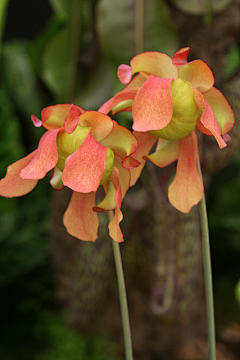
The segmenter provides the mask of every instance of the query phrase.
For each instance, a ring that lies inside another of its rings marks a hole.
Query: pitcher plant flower
[[[71,199],[63,218],[63,222],[69,234],[79,239],[89,241],[95,241],[98,236],[98,228],[99,222],[97,213],[106,210],[115,210],[115,214],[109,225],[109,233],[111,238],[117,242],[124,241],[119,225],[123,217],[121,210],[121,203],[130,185],[130,168],[138,166],[139,162],[131,156],[137,147],[137,140],[131,132],[119,125],[107,115],[96,111],[86,111],[80,107],[72,104],[59,104],[43,108],[41,115],[41,120],[32,115],[32,120],[35,126],[42,126],[47,130],[41,138],[37,149],[22,159],[9,166],[5,177],[0,182],[0,195],[7,197],[21,196],[30,192],[37,184],[38,180],[43,178],[52,169],[53,173],[50,182],[53,188],[58,190],[67,187],[73,190]],[[104,185],[105,197],[99,204],[95,204],[96,193],[100,185]]]
[[[120,65],[118,69],[118,78],[126,87],[101,107],[100,111],[107,113],[111,110],[113,114],[122,111],[131,110],[133,118],[133,131],[139,142],[139,147],[134,157],[142,163],[140,167],[132,170],[132,185],[138,178],[146,159],[150,160],[159,167],[165,167],[177,160],[177,166],[175,178],[168,189],[169,200],[173,206],[184,213],[188,213],[192,207],[201,200],[203,193],[203,185],[197,169],[198,146],[196,134],[196,126],[203,134],[214,136],[220,148],[224,148],[230,137],[227,133],[232,129],[234,122],[234,114],[226,99],[221,92],[214,87],[214,77],[212,71],[203,60],[186,61],[191,48],[187,47],[176,51],[172,59],[163,53],[149,51],[135,56],[128,65]],[[155,142],[157,143],[155,152],[149,155],[150,150]]]

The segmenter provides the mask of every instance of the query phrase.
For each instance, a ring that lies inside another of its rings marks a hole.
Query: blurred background
[[[240,157],[239,149],[240,73],[240,0],[235,0],[147,0],[0,0],[0,178],[5,176],[7,166],[35,149],[43,132],[42,128],[35,128],[31,121],[31,113],[40,118],[42,108],[52,104],[72,102],[88,110],[95,110],[123,87],[115,75],[121,62],[128,64],[136,53],[151,50],[164,52],[172,56],[180,47],[191,46],[189,60],[200,58],[207,62],[213,71],[217,87],[223,92],[235,112],[236,125],[230,134],[232,139],[227,148],[220,151],[215,141],[209,137],[199,137],[201,159],[205,183],[209,218],[219,359],[238,359],[240,355]],[[124,358],[121,323],[111,245],[107,232],[107,218],[101,213],[99,238],[95,244],[86,244],[70,237],[62,226],[62,216],[67,206],[70,194],[67,189],[54,193],[49,185],[50,173],[31,193],[23,197],[11,199],[0,198],[0,334],[0,358],[4,360],[115,360]],[[148,164],[138,185],[129,191],[124,204],[124,219],[122,225],[125,241],[122,247],[133,335],[133,346],[136,360],[148,359],[153,360],[171,359],[198,360],[207,358],[206,328],[199,220],[197,206],[187,215],[180,214],[166,201],[166,189],[176,165],[160,170]],[[131,128],[131,115],[119,113],[115,118],[121,125]]]

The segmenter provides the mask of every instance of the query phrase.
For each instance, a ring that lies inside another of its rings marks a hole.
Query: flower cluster
[[[185,47],[176,52],[172,59],[166,54],[155,52],[145,52],[134,57],[131,61],[131,66],[121,64],[118,70],[119,80],[127,86],[113,98],[104,104],[100,110],[107,113],[111,110],[113,114],[121,111],[132,110],[134,135],[138,138],[138,149],[135,157],[143,163],[140,168],[132,171],[137,179],[140,174],[140,170],[147,158],[160,167],[165,167],[177,160],[176,175],[168,190],[169,200],[173,206],[184,213],[188,213],[192,207],[201,200],[203,193],[203,185],[197,170],[198,147],[196,133],[196,127],[204,134],[214,136],[220,148],[224,148],[230,137],[227,133],[232,129],[234,122],[234,115],[230,106],[221,92],[214,87],[214,77],[208,65],[200,59],[188,63],[187,59],[190,49]],[[155,152],[149,155],[150,150],[155,142],[157,142]],[[136,73],[138,74],[133,78],[131,76]]]
[[[220,91],[213,87],[214,79],[212,72],[206,63],[200,60],[187,62],[189,48],[183,48],[176,52],[172,59],[166,54],[155,52],[145,52],[134,57],[129,65],[119,65],[118,76],[125,88],[95,111],[86,111],[77,105],[67,104],[50,106],[42,110],[42,121],[32,115],[32,120],[35,126],[42,126],[47,130],[42,137],[36,150],[24,158],[9,166],[5,177],[0,182],[0,195],[8,197],[21,196],[30,192],[49,171],[54,170],[50,182],[53,188],[60,190],[66,186],[73,190],[72,197],[63,219],[64,225],[70,234],[82,240],[95,241],[98,235],[98,212],[106,210],[114,210],[114,217],[109,224],[109,233],[113,240],[120,242],[124,240],[119,225],[122,219],[121,203],[129,187],[135,184],[147,159],[160,167],[165,167],[177,160],[176,174],[168,190],[169,200],[174,207],[185,213],[201,200],[203,193],[203,185],[196,166],[198,154],[196,127],[204,134],[214,136],[221,149],[231,137],[227,134],[234,124],[234,115],[227,101]],[[133,133],[118,124],[107,115],[110,111],[114,113],[132,110],[133,122]],[[96,192],[102,184],[106,195],[99,204],[95,204]],[[156,146],[154,153],[149,154],[155,142]]]

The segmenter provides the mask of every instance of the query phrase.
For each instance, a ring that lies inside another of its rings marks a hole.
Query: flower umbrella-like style
[[[220,148],[224,148],[230,137],[227,133],[232,129],[234,122],[234,115],[230,106],[220,91],[213,87],[214,77],[211,70],[203,60],[195,60],[188,63],[187,59],[190,49],[189,47],[178,50],[171,59],[167,54],[156,52],[146,52],[135,56],[130,62],[131,66],[121,64],[118,69],[118,76],[121,82],[127,86],[113,98],[104,104],[99,110],[107,114],[111,110],[115,113],[132,109],[134,135],[138,138],[139,146],[137,151],[133,156],[141,162],[141,166],[132,170],[132,185],[136,182],[147,159],[149,159],[159,167],[164,167],[177,160],[176,176],[168,189],[168,197],[173,206],[184,213],[188,213],[192,207],[201,200],[203,193],[203,185],[197,169],[198,147],[195,126],[204,134],[214,136]],[[157,141],[155,153],[148,155],[153,145]],[[138,73],[133,79],[131,76]]]
[[[32,119],[34,125],[38,127],[42,125],[47,129],[40,141],[37,149],[22,159],[14,163],[8,167],[6,176],[0,182],[0,195],[7,197],[21,196],[30,192],[37,184],[38,180],[44,178],[48,171],[53,170],[53,175],[50,181],[53,188],[60,190],[66,186],[74,190],[68,207],[64,215],[63,222],[68,232],[80,240],[94,241],[97,239],[99,222],[97,213],[106,210],[115,210],[115,214],[109,225],[109,233],[112,239],[118,242],[123,241],[123,236],[119,226],[123,216],[120,209],[122,201],[130,185],[130,168],[138,166],[139,162],[130,156],[137,149],[137,140],[131,132],[120,126],[108,116],[96,111],[85,111],[81,107],[71,104],[61,104],[47,107],[42,110],[42,120],[37,119],[33,114]],[[102,184],[105,192],[105,197],[99,205],[95,204],[96,191]]]

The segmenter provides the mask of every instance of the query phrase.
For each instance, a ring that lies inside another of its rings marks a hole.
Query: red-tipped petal
[[[144,157],[144,159],[148,159],[152,161],[156,166],[161,167],[165,167],[177,160],[179,151],[179,141],[170,141],[162,139],[159,139],[157,145],[155,152],[150,155]]]
[[[199,109],[204,109],[204,111],[197,123],[199,130],[208,135],[210,134],[214,136],[220,148],[223,148],[227,146],[226,142],[225,142],[221,136],[221,128],[216,118],[215,117],[212,109],[201,93],[196,89],[194,89],[194,97],[196,102]]]
[[[36,150],[27,156],[20,160],[8,166],[6,176],[0,180],[0,195],[6,197],[10,197],[8,198],[22,196],[30,192],[37,184],[38,180],[24,180],[20,177],[20,173],[32,160],[35,155]]]
[[[184,213],[188,213],[194,205],[198,203],[201,199],[203,195],[203,184],[197,169],[196,160],[197,162],[198,150],[197,139],[195,131],[183,139],[179,140],[179,153],[177,167],[176,171],[176,175],[173,181],[169,187],[168,192],[169,201],[175,208]]]
[[[199,91],[203,93],[211,89],[214,83],[214,78],[213,74],[211,70],[205,62],[201,60],[195,60],[191,62],[181,66],[178,68],[179,72],[179,78],[189,81],[192,84],[193,88],[197,88]]]
[[[229,132],[232,128],[234,124],[235,120],[234,114],[228,102],[222,93],[217,89],[213,87],[212,89],[203,95],[203,96],[210,106],[213,111],[214,115],[217,120],[217,121],[221,128],[221,131],[222,135],[223,135]]]
[[[85,111],[81,116],[79,121],[80,125],[88,127],[92,128],[91,129],[92,136],[98,141],[100,141],[107,137],[111,132],[113,128],[113,121],[108,115],[95,111]]]
[[[131,66],[123,64],[118,67],[117,75],[121,83],[125,84],[126,85],[131,81],[132,77],[132,70]]]
[[[72,104],[70,108],[67,116],[64,123],[64,128],[67,133],[70,134],[76,129],[80,116],[84,111],[82,111],[83,109],[73,104]]]
[[[172,59],[167,55],[163,53],[150,51],[151,52],[145,52],[135,56],[131,61],[131,65],[133,74],[139,72],[149,75],[154,75],[158,77],[165,78],[173,78],[178,79],[178,72],[176,67],[172,63]]]
[[[103,146],[94,139],[90,132],[78,149],[71,155],[66,159],[62,177],[63,184],[68,187],[75,191],[83,193],[89,193],[87,192],[97,191],[105,171],[106,159],[108,148]]]
[[[96,193],[92,192],[85,194],[73,192],[69,205],[64,215],[63,220],[64,225],[68,233],[73,236],[81,240],[88,241],[95,241],[98,237],[98,230],[99,222],[97,213],[92,210],[95,204],[95,197]]]
[[[137,131],[142,131],[159,130],[164,128],[171,120],[173,112],[172,96],[171,91],[171,86],[172,78],[165,79],[156,77],[151,75],[146,81],[141,88],[137,94],[134,100],[132,107],[133,121],[133,129]]]
[[[42,121],[39,119],[34,115],[33,116],[32,114],[31,119],[35,127],[40,127],[42,125]]]
[[[173,65],[178,66],[186,64],[187,62],[188,55],[190,51],[190,47],[184,47],[186,48],[182,48],[174,53],[173,59],[172,61]]]
[[[130,169],[131,179],[130,186],[136,185],[135,184],[140,176],[142,170],[146,162],[147,161],[143,159],[143,156],[147,156],[149,153],[154,144],[157,140],[158,139],[148,133],[134,132],[133,133],[135,137],[136,137],[138,142],[138,146],[136,151],[133,155],[134,159],[135,159],[140,162],[140,166]]]
[[[128,100],[132,100],[134,99],[136,95],[139,90],[139,87],[135,86],[131,86],[133,87],[125,87],[124,89],[114,96],[113,101],[112,107],[114,107],[123,101]]]
[[[59,104],[55,105],[52,105],[47,107],[43,109],[41,113],[43,125],[47,130],[51,130],[60,128],[64,126],[64,123],[70,109],[71,105],[72,104]]]
[[[56,139],[59,129],[51,130],[46,132],[42,137],[39,143],[38,148],[35,153],[35,155],[30,163],[22,170],[20,175],[24,179],[42,179],[47,173],[49,171],[55,167],[57,163],[58,159],[58,152],[56,143]]]

